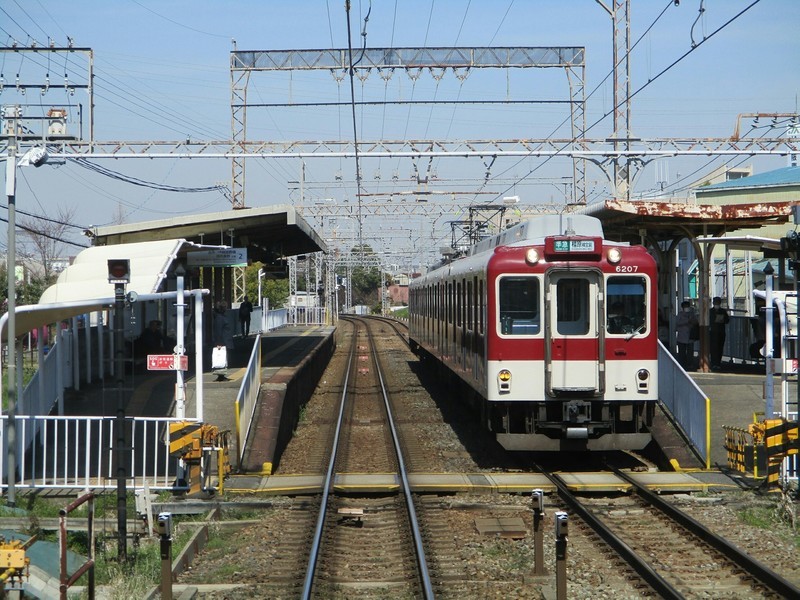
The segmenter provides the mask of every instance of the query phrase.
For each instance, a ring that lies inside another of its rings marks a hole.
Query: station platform
[[[275,459],[277,439],[292,432],[281,432],[280,416],[290,386],[299,379],[297,374],[319,346],[334,337],[335,327],[306,326],[284,328],[260,335],[262,346],[262,396],[254,427],[240,471],[245,474],[232,476],[225,489],[269,493],[310,493],[320,485],[316,478],[273,477],[270,468]],[[669,439],[675,445],[664,452],[676,458],[681,468],[689,472],[656,487],[666,490],[674,485],[683,490],[731,485],[733,481],[722,474],[727,465],[723,425],[745,427],[752,422],[754,413],[763,413],[765,407],[763,366],[729,365],[722,372],[688,373],[711,401],[711,472],[703,473],[682,440],[675,434]],[[234,405],[256,337],[235,337],[235,349],[229,353],[228,380],[219,382],[208,367],[202,372],[203,392],[203,422],[234,433],[236,429]],[[545,481],[526,475],[431,475],[415,474],[411,486],[424,491],[440,485],[442,491],[459,491],[485,489],[512,492],[548,486]],[[175,416],[174,398],[175,373],[162,371],[139,374],[127,407],[128,416]],[[92,386],[73,394],[67,412],[71,414],[113,415],[116,408],[116,395],[113,387],[104,390]],[[386,480],[358,475],[340,475],[336,485],[340,490],[376,487],[384,491],[396,485],[393,474],[388,474]],[[186,416],[191,419],[197,415],[195,374],[190,371],[186,377]],[[596,491],[615,489],[624,484],[616,481],[598,483]],[[587,491],[593,486],[581,479],[575,481],[576,489]]]

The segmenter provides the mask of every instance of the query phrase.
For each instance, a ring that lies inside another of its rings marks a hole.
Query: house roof
[[[710,185],[700,187],[696,189],[696,194],[699,196],[707,192],[722,190],[731,190],[793,186],[800,186],[800,166],[791,166],[763,173]]]

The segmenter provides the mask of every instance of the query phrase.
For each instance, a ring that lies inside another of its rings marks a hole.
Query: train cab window
[[[502,277],[499,282],[499,305],[500,333],[506,335],[537,335],[540,331],[540,283],[538,278],[530,277]]]
[[[590,281],[585,278],[562,278],[557,281],[556,288],[556,310],[557,318],[556,329],[559,335],[585,335],[589,332],[590,322],[590,312],[589,307],[590,297]]]
[[[606,300],[608,309],[607,330],[608,334],[629,334],[635,332],[642,332],[645,326],[647,310],[646,297],[646,282],[643,277],[635,276],[613,276],[608,278],[606,286]]]

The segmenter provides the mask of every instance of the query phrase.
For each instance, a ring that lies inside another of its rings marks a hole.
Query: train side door
[[[545,358],[545,373],[547,394],[553,396],[563,393],[602,394],[604,384],[599,318],[602,302],[602,275],[597,271],[571,271],[549,272],[545,283],[547,292],[546,301]]]

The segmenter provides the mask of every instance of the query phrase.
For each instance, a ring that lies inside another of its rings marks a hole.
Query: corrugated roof
[[[129,291],[134,291],[138,294],[149,294],[158,292],[172,262],[185,245],[194,246],[182,239],[167,240],[91,247],[79,253],[70,266],[60,273],[56,283],[45,290],[40,299],[39,304],[71,302],[113,296],[114,285],[108,282],[108,274],[107,263],[108,259],[130,259],[130,283],[125,287]]]
[[[791,166],[742,178],[727,181],[697,188],[695,193],[699,196],[706,192],[722,190],[731,190],[773,187],[794,186],[800,185],[800,166]]]

